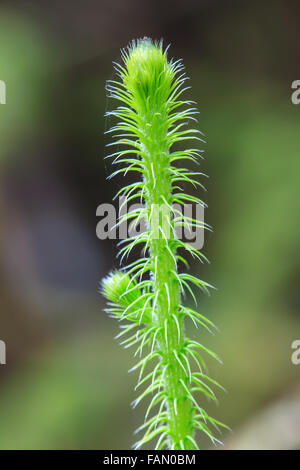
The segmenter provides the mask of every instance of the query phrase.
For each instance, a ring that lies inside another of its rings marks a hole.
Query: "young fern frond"
[[[208,415],[195,398],[199,392],[210,400],[217,401],[212,386],[221,387],[204,373],[205,365],[202,355],[204,353],[218,360],[216,354],[198,342],[185,336],[184,321],[188,317],[195,325],[211,331],[215,328],[212,322],[200,313],[181,304],[184,292],[188,292],[195,298],[194,287],[206,292],[213,286],[189,274],[178,272],[178,263],[186,263],[184,251],[202,262],[206,257],[189,244],[176,238],[176,226],[198,227],[200,222],[192,218],[181,217],[175,205],[189,203],[204,204],[199,198],[184,193],[179,183],[190,183],[196,187],[201,186],[197,179],[200,173],[174,166],[174,162],[189,160],[196,162],[201,153],[193,147],[182,151],[174,150],[172,145],[182,141],[201,141],[201,132],[184,127],[187,121],[193,121],[196,110],[189,101],[183,100],[185,77],[182,62],[169,60],[161,44],[146,38],[134,42],[122,53],[123,65],[115,64],[120,81],[109,81],[107,88],[110,97],[119,101],[119,107],[108,114],[117,119],[116,125],[110,130],[115,138],[113,144],[119,149],[110,156],[120,166],[111,176],[136,172],[139,180],[118,192],[131,200],[135,198],[146,203],[143,207],[124,217],[119,222],[147,219],[147,231],[128,239],[120,251],[121,261],[125,259],[135,247],[142,247],[142,257],[119,272],[113,273],[102,282],[102,292],[109,301],[108,312],[119,320],[127,321],[119,335],[125,347],[135,346],[138,362],[133,369],[139,371],[137,389],[144,389],[133,404],[137,406],[144,398],[149,400],[145,422],[138,431],[144,433],[134,448],[139,448],[156,438],[156,449],[168,448],[176,450],[199,449],[194,435],[198,429],[208,436],[214,444],[218,442],[211,429],[224,426]]]

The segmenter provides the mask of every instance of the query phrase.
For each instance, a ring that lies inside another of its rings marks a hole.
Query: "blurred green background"
[[[99,280],[117,265],[115,243],[96,238],[96,209],[99,204],[111,201],[123,181],[106,181],[110,169],[103,157],[107,154],[103,132],[109,125],[103,115],[112,105],[105,96],[105,81],[113,77],[112,60],[119,60],[120,50],[133,38],[149,36],[171,44],[169,56],[183,57],[192,88],[188,95],[197,101],[200,111],[199,125],[207,140],[202,170],[210,175],[204,197],[209,207],[204,217],[214,228],[214,233],[206,235],[204,250],[212,264],[191,267],[199,276],[218,287],[211,297],[199,296],[199,306],[221,329],[215,337],[189,329],[223,357],[223,366],[210,365],[211,375],[225,386],[229,393],[219,395],[220,407],[204,403],[215,417],[227,423],[234,432],[223,436],[226,448],[300,448],[300,367],[291,363],[291,342],[300,338],[299,187],[300,178],[299,139],[300,107],[291,103],[291,82],[300,78],[299,3],[291,0],[249,1],[193,0],[180,1],[94,0],[57,1],[0,1],[0,79],[7,83],[7,103],[0,106],[0,247],[0,338],[7,344],[7,364],[0,366],[0,449],[127,449],[134,443],[133,431],[142,423],[144,409],[131,410],[136,377],[126,372],[134,363],[131,352],[123,350],[113,338],[117,333],[117,325],[103,313],[104,301],[97,292]]]

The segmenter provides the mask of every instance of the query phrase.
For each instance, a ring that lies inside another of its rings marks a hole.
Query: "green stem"
[[[202,372],[202,351],[217,360],[216,354],[198,342],[185,337],[184,317],[191,319],[195,325],[209,330],[215,325],[202,314],[181,304],[181,292],[187,291],[195,298],[192,288],[199,288],[207,292],[210,285],[189,273],[178,273],[177,260],[185,261],[184,251],[201,260],[203,255],[187,243],[176,238],[174,227],[197,225],[197,220],[180,219],[171,204],[198,203],[204,205],[199,198],[185,193],[179,184],[183,182],[195,185],[198,173],[183,167],[175,168],[172,162],[191,160],[195,162],[199,154],[193,147],[180,151],[172,150],[175,143],[190,140],[199,141],[197,130],[184,127],[186,122],[194,119],[195,109],[189,107],[190,102],[181,99],[185,79],[181,62],[168,61],[161,44],[146,38],[132,43],[123,53],[123,64],[116,66],[121,82],[112,81],[108,86],[109,95],[120,103],[117,109],[109,114],[116,117],[118,121],[111,131],[116,137],[114,144],[123,148],[109,155],[122,166],[111,175],[137,173],[144,179],[123,188],[120,193],[132,199],[145,200],[147,208],[140,209],[133,214],[126,214],[122,221],[147,219],[149,225],[146,233],[130,238],[120,251],[122,260],[136,247],[144,244],[144,257],[128,265],[125,273],[115,272],[102,281],[103,293],[110,302],[108,312],[119,319],[127,321],[118,337],[130,336],[121,342],[127,347],[136,346],[136,354],[141,356],[145,346],[151,351],[132,368],[140,370],[137,387],[145,387],[133,404],[137,405],[145,398],[151,398],[146,414],[146,421],[139,431],[145,430],[143,437],[136,444],[136,449],[157,438],[156,449],[168,448],[176,450],[199,449],[193,434],[199,429],[214,443],[218,442],[207,424],[215,427],[224,425],[208,415],[195,399],[194,394],[199,393],[212,400],[217,400],[210,384],[220,385]],[[159,362],[150,373],[144,371],[151,361],[159,357]],[[197,366],[197,371],[191,372],[190,360]]]
[[[193,407],[190,401],[186,396],[186,390],[183,383],[188,387],[187,374],[184,370],[187,366],[180,359],[184,344],[184,325],[179,310],[180,294],[178,281],[174,275],[177,270],[175,251],[172,245],[172,240],[174,240],[172,214],[169,208],[171,204],[171,179],[168,149],[165,144],[167,136],[167,127],[161,128],[161,122],[167,121],[154,113],[156,109],[150,109],[148,114],[143,117],[145,135],[147,135],[145,153],[148,157],[144,159],[146,171],[145,175],[146,193],[145,198],[147,203],[149,216],[149,231],[155,236],[150,236],[150,254],[154,262],[154,294],[157,299],[154,322],[161,328],[158,340],[161,352],[163,373],[169,418],[169,444],[171,449],[194,448],[187,436],[193,435],[192,424]]]

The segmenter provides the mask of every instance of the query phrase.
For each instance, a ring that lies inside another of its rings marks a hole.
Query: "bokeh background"
[[[115,243],[96,238],[96,209],[99,204],[110,201],[123,181],[107,181],[110,169],[106,160],[105,112],[111,105],[105,95],[105,82],[113,76],[112,61],[120,59],[120,51],[131,39],[148,36],[171,43],[170,56],[183,57],[192,88],[188,95],[197,101],[200,111],[199,126],[206,136],[204,171],[210,175],[204,197],[209,206],[204,217],[214,228],[214,234],[206,234],[204,250],[212,264],[192,267],[193,271],[219,289],[210,297],[199,296],[200,309],[219,325],[220,331],[215,337],[191,330],[221,355],[224,365],[209,364],[211,375],[225,386],[229,393],[219,395],[220,407],[205,404],[213,415],[227,423],[234,432],[222,435],[226,448],[300,448],[300,367],[291,363],[291,342],[300,338],[299,257],[300,107],[291,103],[291,82],[300,78],[299,2],[288,0],[200,0],[170,1],[112,0],[0,1],[0,77],[7,85],[7,105],[0,105],[0,313],[0,338],[7,343],[7,365],[0,365],[0,449],[127,449],[134,443],[133,430],[142,423],[144,409],[131,410],[136,376],[126,373],[133,364],[132,354],[122,349],[114,339],[118,326],[103,313],[104,301],[97,292],[99,280],[117,264]],[[203,448],[210,444],[203,439]]]

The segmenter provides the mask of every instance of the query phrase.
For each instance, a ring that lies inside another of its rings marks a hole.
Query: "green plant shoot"
[[[111,176],[133,172],[138,176],[134,183],[124,187],[118,194],[126,197],[128,202],[138,198],[144,202],[143,206],[121,217],[118,223],[147,221],[146,231],[128,239],[120,251],[121,265],[135,247],[142,247],[141,257],[119,271],[114,272],[102,281],[102,292],[109,302],[108,313],[122,322],[120,335],[126,347],[135,346],[138,359],[134,369],[139,370],[137,389],[142,391],[134,403],[136,407],[143,399],[148,399],[145,422],[137,432],[143,433],[134,448],[140,448],[154,439],[156,443],[156,449],[186,450],[197,449],[197,431],[201,431],[209,437],[213,443],[219,442],[211,430],[224,425],[208,415],[196,399],[202,396],[216,401],[215,393],[212,388],[219,385],[207,375],[203,355],[207,354],[218,360],[216,354],[200,343],[187,337],[185,333],[184,323],[188,318],[197,326],[211,330],[215,325],[199,312],[182,304],[185,291],[195,298],[194,289],[199,288],[206,293],[211,286],[193,275],[180,271],[178,266],[187,266],[185,254],[203,261],[205,256],[189,244],[176,236],[176,227],[184,225],[194,227],[202,223],[193,218],[188,218],[178,212],[174,207],[192,203],[204,204],[199,198],[185,193],[181,184],[190,183],[196,187],[201,186],[197,178],[200,173],[187,169],[184,164],[188,161],[197,163],[201,153],[196,148],[176,149],[176,143],[201,141],[201,133],[186,126],[198,111],[182,98],[186,78],[181,61],[169,60],[161,42],[154,42],[149,38],[133,41],[122,53],[122,64],[115,65],[118,76],[117,81],[110,81],[107,87],[109,96],[119,101],[119,107],[108,114],[118,120],[111,130],[115,140],[109,145],[116,145],[118,150],[110,156],[119,167]]]

